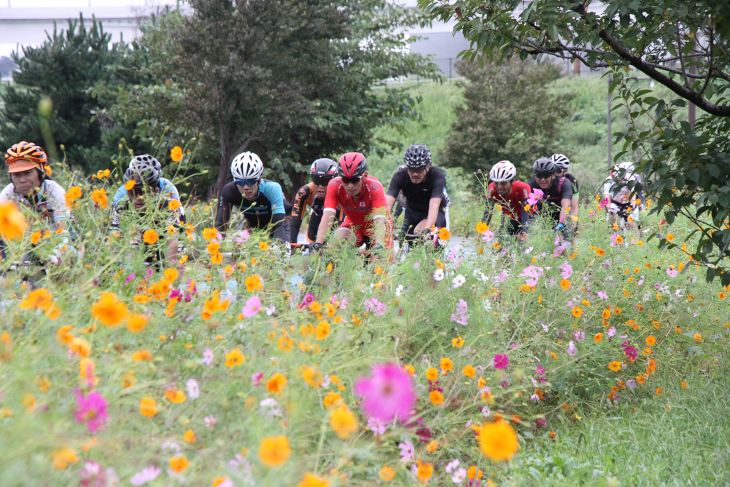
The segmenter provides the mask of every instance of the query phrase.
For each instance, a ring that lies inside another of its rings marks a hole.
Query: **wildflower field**
[[[595,207],[583,209],[578,244],[566,249],[550,231],[536,227],[525,241],[502,241],[478,219],[479,205],[467,202],[455,209],[473,221],[462,243],[437,252],[414,249],[404,259],[365,261],[355,250],[339,249],[317,255],[283,258],[264,234],[231,231],[224,240],[211,226],[215,207],[187,205],[182,257],[159,268],[144,266],[145,251],[155,252],[175,230],[155,225],[155,215],[124,221],[117,234],[108,232],[107,196],[121,183],[105,172],[68,190],[76,221],[74,245],[82,254],[24,282],[21,276],[33,270],[10,268],[30,246],[38,256],[49,256],[65,237],[46,230],[34,215],[4,205],[0,210],[0,227],[9,244],[0,304],[0,486],[52,485],[357,486],[396,485],[712,485],[728,482],[727,344],[730,314],[725,290],[717,283],[705,283],[705,270],[690,260],[681,221],[668,229],[657,216],[644,216],[642,236],[615,233]],[[145,246],[130,248],[129,237],[143,232]]]

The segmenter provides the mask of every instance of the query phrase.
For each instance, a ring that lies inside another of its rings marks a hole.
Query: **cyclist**
[[[637,202],[637,193],[634,185],[639,182],[637,175],[633,174],[634,165],[630,162],[623,162],[613,167],[609,178],[604,185],[603,193],[607,211],[607,221],[612,223],[616,222],[617,216],[623,220],[628,222],[629,229],[638,231],[639,213]]]
[[[182,205],[178,205],[174,210],[169,203],[174,200],[179,201],[175,196],[178,190],[171,191],[163,190],[160,180],[159,163],[152,157],[148,155],[142,155],[133,158],[123,177],[125,182],[134,181],[132,188],[112,207],[111,230],[118,231],[123,217],[133,212],[145,218],[143,226],[156,231],[159,237],[170,233],[165,242],[167,251],[166,256],[169,261],[173,262],[177,259],[179,241],[176,234],[183,229]],[[144,238],[144,230],[130,241],[130,247],[139,247]],[[162,256],[158,249],[153,255],[146,258],[147,263],[162,262]],[[168,232],[170,225],[174,228],[177,232]]]
[[[571,183],[573,195],[570,207],[570,214],[574,222],[573,229],[573,240],[575,240],[575,233],[577,233],[577,228],[578,224],[577,220],[579,212],[579,185],[574,175],[568,172],[570,164],[569,158],[562,154],[553,154],[550,159],[553,161],[557,170],[557,177],[564,177]]]
[[[267,228],[271,225],[270,235],[285,244],[288,251],[290,234],[286,218],[283,193],[280,184],[262,178],[264,167],[260,158],[252,152],[243,152],[235,157],[231,164],[231,171],[234,181],[225,185],[221,192],[219,199],[215,225],[219,232],[225,233],[230,219],[232,208],[238,208],[243,214],[249,228],[256,229],[262,229]]]
[[[447,200],[444,192],[446,180],[444,172],[440,169],[431,165],[431,151],[423,144],[412,144],[405,152],[404,159],[405,165],[400,167],[393,176],[385,197],[388,209],[391,210],[401,192],[405,198],[405,207],[402,231],[405,235],[412,234],[419,235],[430,230],[434,227],[448,227],[448,222],[445,211]]]
[[[368,249],[393,248],[393,225],[387,205],[384,190],[380,182],[372,176],[368,176],[366,160],[362,153],[353,152],[345,154],[338,161],[338,177],[331,180],[328,186],[323,212],[328,214],[321,221],[317,232],[316,241],[312,248],[316,250],[322,247],[334,220],[337,206],[341,207],[345,214],[345,219],[336,232],[336,239],[354,244],[357,248],[366,243]]]
[[[314,161],[310,168],[310,174],[312,181],[298,190],[291,213],[291,225],[290,240],[292,244],[296,244],[304,212],[307,206],[311,207],[309,222],[306,236],[307,242],[314,243],[323,213],[325,198],[329,181],[335,177],[337,172],[337,162],[327,158],[322,158]],[[344,219],[344,213],[340,210],[337,217],[340,222]]]
[[[160,175],[159,182],[159,187],[162,192],[168,194],[170,198],[181,202],[178,190],[174,184],[169,180],[162,177],[162,167],[158,160],[152,156],[148,155],[142,155],[134,158],[130,161],[130,167],[136,161],[140,162],[147,161],[154,165]],[[115,206],[121,202],[124,197],[128,195],[128,192],[124,184],[115,192],[112,201],[112,206]],[[180,211],[180,218],[182,223],[185,223],[185,217],[184,208],[181,204]]]
[[[563,177],[557,175],[557,168],[550,158],[539,158],[533,165],[534,177],[527,181],[534,195],[536,189],[542,190],[544,196],[536,202],[536,211],[547,216],[552,222],[555,231],[561,231],[565,239],[570,237],[567,228],[569,223],[567,210],[571,206],[573,193],[571,184]]]
[[[31,142],[22,141],[12,146],[5,154],[5,162],[8,168],[11,182],[0,192],[0,201],[12,200],[21,205],[33,209],[58,230],[65,229],[70,218],[70,212],[66,204],[66,191],[48,176],[47,155],[41,147]]]
[[[482,220],[485,224],[490,222],[495,207],[495,203],[500,205],[506,220],[503,224],[506,231],[509,235],[516,235],[524,232],[531,213],[523,209],[527,204],[527,200],[532,188],[526,183],[516,180],[516,167],[509,161],[500,161],[491,168],[489,175],[491,182],[488,186],[486,197],[486,208]]]

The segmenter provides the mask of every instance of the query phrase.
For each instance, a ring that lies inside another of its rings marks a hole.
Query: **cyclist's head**
[[[494,165],[490,171],[489,175],[490,179],[494,183],[498,193],[502,196],[508,196],[512,189],[512,184],[516,176],[516,168],[510,161],[501,161]]]
[[[320,158],[313,162],[310,168],[310,174],[312,181],[317,187],[317,192],[319,197],[323,197],[326,192],[326,187],[331,180],[337,175],[337,163],[331,159],[325,158]]]
[[[610,175],[612,179],[616,180],[620,178],[623,181],[628,181],[634,173],[634,166],[633,162],[626,161],[613,166]]]
[[[420,144],[413,144],[405,150],[404,160],[407,171],[413,183],[417,184],[423,181],[431,165],[431,153],[427,146]]]
[[[345,153],[339,160],[338,165],[338,174],[347,193],[351,196],[356,196],[362,191],[363,178],[367,176],[367,167],[366,160],[363,154],[357,152]]]
[[[569,169],[570,161],[565,155],[561,154],[553,154],[550,159],[554,164],[558,173],[561,174],[565,172]]]
[[[264,169],[262,161],[255,153],[249,152],[243,152],[235,157],[231,164],[231,173],[239,191],[246,199],[251,200],[258,194],[258,186]]]
[[[123,176],[124,181],[134,180],[139,184],[149,186],[154,190],[159,189],[159,185],[161,165],[157,159],[147,154],[134,157],[130,162],[128,167]]]
[[[551,159],[547,158],[539,158],[533,165],[533,172],[536,180],[541,189],[549,189],[555,177],[556,169],[555,165]]]
[[[31,142],[22,141],[14,145],[6,151],[5,160],[10,176],[15,188],[16,192],[25,196],[33,189],[40,187],[41,183],[46,176],[47,160],[47,156],[44,150],[39,146]]]

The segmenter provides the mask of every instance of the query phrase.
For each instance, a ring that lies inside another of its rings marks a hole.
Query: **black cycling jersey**
[[[238,189],[236,183],[232,182],[225,185],[220,195],[216,217],[216,228],[221,232],[225,232],[229,223],[232,208],[236,207],[243,213],[249,227],[253,229],[263,229],[272,224],[271,236],[288,244],[288,234],[285,223],[285,207],[281,185],[262,178],[259,183],[259,191],[255,200],[246,200]]]
[[[316,192],[314,188],[314,183],[309,183],[300,188],[295,198],[291,211],[290,239],[291,243],[297,243],[298,236],[307,205],[311,208],[307,233],[307,238],[310,243],[314,243],[316,236],[323,214],[325,199],[316,197]],[[335,218],[341,223],[344,219],[344,211],[339,207]]]
[[[551,219],[557,224],[559,221],[561,209],[561,200],[565,199],[572,200],[573,193],[572,186],[565,177],[555,177],[550,187],[546,190],[542,190],[534,177],[526,182],[533,190],[540,189],[544,194],[543,198],[538,201],[537,206],[537,211],[543,214],[543,209]]]
[[[402,192],[406,199],[406,208],[418,213],[428,213],[431,198],[441,198],[440,208],[443,209],[447,203],[444,196],[444,189],[446,180],[444,172],[440,169],[432,166],[421,183],[415,185],[408,174],[406,166],[401,166],[392,177],[388,190],[386,194],[394,198],[398,197],[399,192]]]
[[[564,177],[570,181],[572,187],[573,197],[578,197],[579,195],[579,185],[575,177],[575,176],[570,173],[566,173]]]

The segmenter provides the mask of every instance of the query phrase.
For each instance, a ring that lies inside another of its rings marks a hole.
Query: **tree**
[[[560,77],[561,69],[550,63],[540,64],[513,60],[498,64],[488,64],[481,68],[475,63],[457,62],[457,72],[467,79],[468,83],[459,83],[464,89],[465,104],[455,109],[457,119],[452,127],[443,156],[444,166],[461,167],[469,171],[488,170],[495,163],[501,160],[510,160],[518,169],[519,176],[524,177],[531,173],[532,163],[537,159],[559,151],[558,121],[568,114],[566,100],[549,94],[548,85]]]
[[[151,139],[174,130],[203,135],[207,164],[217,176],[211,192],[215,195],[230,178],[229,164],[236,153],[250,149],[264,158],[267,175],[296,190],[305,169],[315,158],[335,155],[348,150],[369,150],[373,147],[372,130],[381,123],[397,123],[414,116],[413,101],[404,88],[384,88],[375,92],[372,87],[387,78],[412,74],[436,78],[436,68],[422,57],[404,52],[408,44],[401,28],[420,22],[419,14],[380,0],[354,0],[336,4],[314,0],[292,2],[283,0],[192,0],[193,13],[189,18],[172,11],[149,26],[140,42],[143,54],[153,59],[146,70],[153,83],[136,85],[117,94],[118,107],[112,116],[138,122],[137,135]]]
[[[8,87],[2,95],[5,105],[0,121],[0,146],[7,147],[22,140],[31,140],[40,144],[53,145],[47,137],[51,134],[56,143],[65,145],[69,162],[80,167],[88,173],[107,167],[114,152],[105,149],[103,140],[104,122],[94,116],[100,107],[88,90],[99,84],[115,84],[116,80],[107,68],[118,60],[121,52],[127,48],[125,44],[110,45],[111,35],[104,32],[102,27],[94,18],[88,31],[82,16],[78,21],[69,20],[68,29],[47,34],[47,39],[41,47],[24,47],[22,56],[17,52],[12,52],[12,58],[18,69],[13,75],[14,83]],[[39,103],[46,98],[52,102],[52,110],[39,118]],[[42,126],[45,118],[50,129],[44,136]],[[46,147],[50,154],[56,154],[55,147]]]
[[[681,213],[696,226],[697,247],[689,254],[706,265],[708,281],[720,275],[724,285],[730,284],[730,271],[724,261],[730,247],[730,160],[727,156],[730,144],[726,135],[730,125],[730,100],[725,96],[730,80],[730,43],[728,23],[730,9],[724,0],[647,0],[643,1],[605,0],[600,4],[584,0],[561,2],[538,0],[527,3],[517,0],[467,0],[456,2],[445,0],[419,0],[419,5],[428,10],[433,19],[456,20],[455,31],[462,32],[472,43],[464,58],[483,60],[553,56],[563,59],[576,59],[590,68],[607,68],[613,79],[610,88],[621,96],[621,104],[629,110],[629,124],[614,135],[616,142],[624,141],[623,149],[614,156],[617,161],[630,151],[642,150],[645,155],[639,166],[649,181],[645,189],[654,200],[652,212],[665,212],[669,224]],[[679,99],[661,100],[635,82],[640,73],[669,88]],[[679,120],[677,109],[690,102],[704,112],[694,128],[688,121]],[[635,121],[646,117],[652,122],[649,130],[642,128]],[[662,245],[675,246],[662,237]]]

